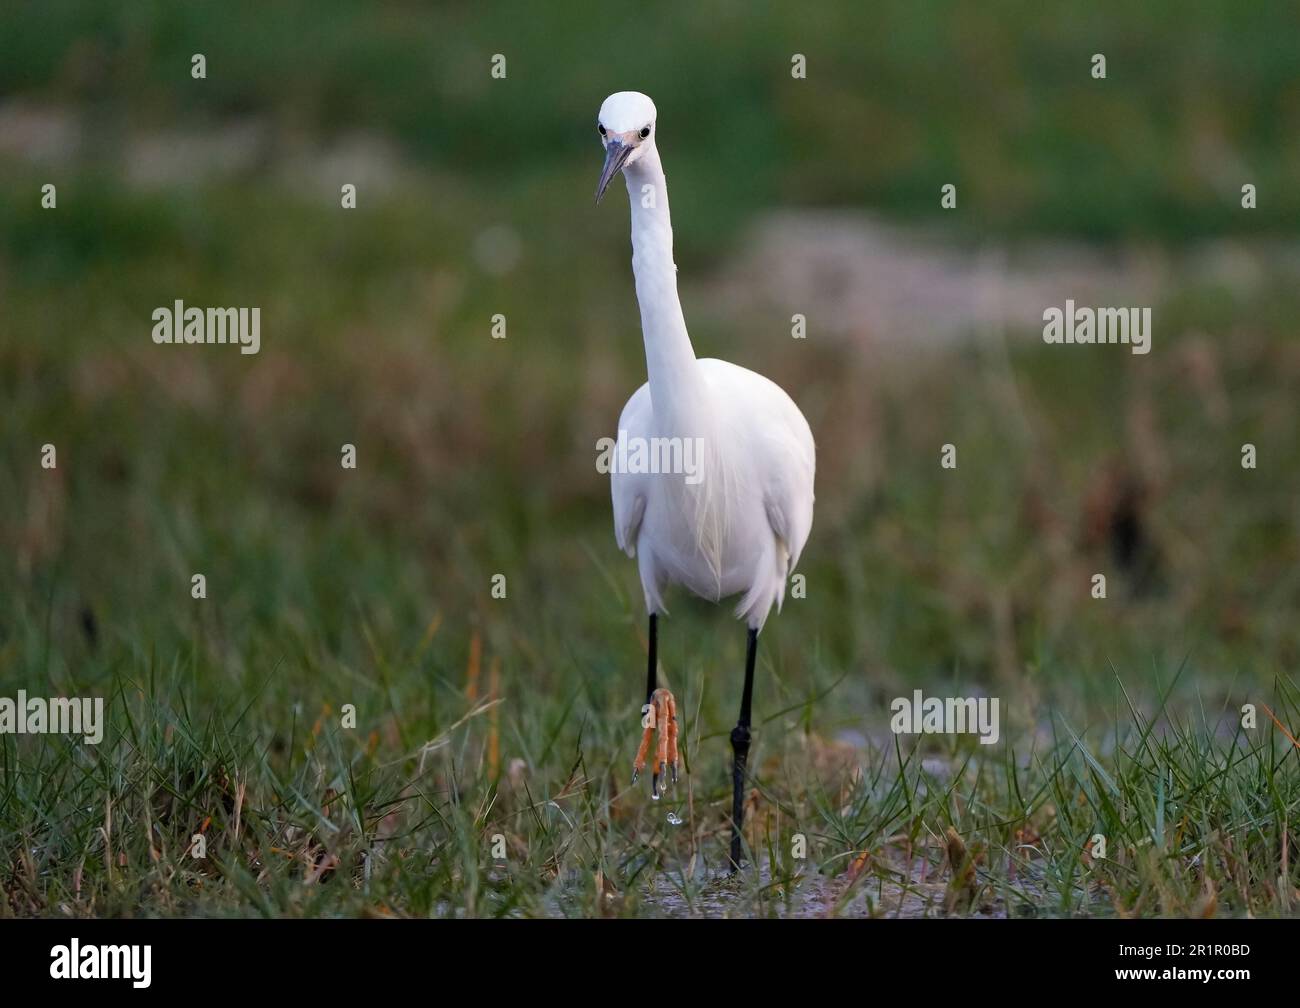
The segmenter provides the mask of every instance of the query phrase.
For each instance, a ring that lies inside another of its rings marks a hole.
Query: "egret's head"
[[[604,101],[599,112],[597,127],[606,155],[596,194],[597,204],[615,175],[641,158],[647,150],[653,147],[656,109],[650,97],[638,92],[626,91],[613,94]]]

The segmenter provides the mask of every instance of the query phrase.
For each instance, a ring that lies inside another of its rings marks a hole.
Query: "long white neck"
[[[678,296],[673,249],[673,238],[666,182],[657,150],[652,146],[624,172],[629,195],[635,284],[641,317],[651,397],[657,422],[662,432],[695,435],[704,419],[703,413],[707,400]]]

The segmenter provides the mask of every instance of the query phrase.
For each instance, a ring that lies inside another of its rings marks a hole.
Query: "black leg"
[[[733,750],[733,784],[732,835],[729,860],[731,872],[737,871],[741,864],[745,779],[747,760],[751,737],[750,731],[753,682],[757,645],[758,631],[750,627],[748,634],[746,665],[741,710],[738,722],[731,734],[731,742]]]
[[[651,705],[657,684],[657,616],[654,612],[649,617],[646,704]],[[660,766],[655,753],[651,753],[652,771],[652,783],[651,794],[652,800],[658,800],[660,795],[659,787],[660,775]],[[666,730],[666,726],[657,726],[656,731]]]
[[[648,666],[647,675],[646,704],[650,703],[657,684],[657,615],[652,612],[649,616]]]
[[[647,683],[646,692],[646,703],[642,710],[643,726],[649,713],[657,683],[657,617],[655,613],[650,613],[649,618]],[[659,796],[658,788],[659,770],[658,764],[655,762],[652,790],[652,798],[657,800]],[[639,778],[639,768],[634,764],[631,780],[634,785]],[[647,741],[643,739],[642,746],[646,745]],[[638,761],[642,758],[638,750]]]

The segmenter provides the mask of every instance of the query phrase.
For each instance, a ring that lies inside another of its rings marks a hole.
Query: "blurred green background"
[[[631,88],[653,95],[672,196],[682,298],[697,350],[768,373],[804,408],[818,442],[817,518],[803,564],[810,590],[765,630],[757,759],[768,809],[809,824],[828,876],[892,831],[938,836],[945,823],[1011,853],[1018,829],[1056,838],[1045,886],[1064,913],[1099,900],[1073,877],[1078,846],[1096,828],[1147,836],[1151,782],[1172,766],[1191,772],[1234,733],[1237,707],[1261,699],[1295,730],[1300,590],[1295,412],[1300,204],[1300,16],[1295,5],[1215,2],[1076,5],[896,3],[595,5],[75,2],[6,4],[0,40],[0,692],[109,693],[118,731],[99,752],[6,737],[1,821],[10,912],[134,912],[356,912],[379,901],[399,911],[544,912],[564,869],[602,867],[577,904],[594,912],[615,884],[631,913],[648,827],[641,795],[622,795],[635,740],[644,628],[634,566],[616,552],[595,446],[645,375],[622,195],[591,205],[601,159],[594,119],[605,94]],[[999,781],[979,803],[953,805],[971,750],[962,740],[924,740],[954,784],[897,812],[862,780],[857,812],[829,815],[817,744],[888,752],[888,699],[914,688],[1003,695],[1004,737],[1041,787],[1063,789],[1050,810]],[[761,264],[800,266],[826,222],[918,248],[938,262],[1038,261],[1044,248],[1064,250],[1048,298],[993,331],[958,314],[943,340],[855,317],[862,270],[828,245],[801,302]],[[700,826],[656,839],[651,863],[665,866],[721,828],[745,636],[726,611],[677,598],[660,653],[699,750]],[[1297,808],[1296,756],[1261,717],[1259,777],[1201,789],[1190,836],[1237,835],[1275,881],[1233,896],[1237,910],[1285,911],[1276,830]],[[1096,302],[1153,306],[1153,353],[1042,345],[1038,311],[1074,296],[1099,261],[1127,283]],[[262,352],[152,344],[150,312],[171,302],[262,307]],[[1199,741],[1114,775],[1129,800],[1111,807],[1057,715],[1121,763],[1130,705],[1166,728],[1190,716]],[[266,879],[266,846],[333,855],[384,892],[303,903],[298,860]],[[205,819],[227,824],[228,860],[162,878],[149,813],[162,800],[175,846]],[[1118,898],[1186,910],[1204,895],[1171,848],[1157,867],[1128,866],[1109,882]],[[520,809],[570,786],[580,757],[591,816],[564,844]],[[465,883],[480,836],[518,832],[529,881]],[[373,868],[384,829],[435,855],[416,886],[401,856]],[[98,834],[106,795],[138,881],[124,888]],[[305,749],[344,702],[358,705],[360,730]],[[353,833],[321,831],[344,793]],[[791,312],[809,315],[810,339],[789,338]],[[1087,595],[1095,571],[1111,578],[1105,603]],[[206,573],[209,599],[190,599],[191,573]],[[938,468],[945,442],[958,444],[958,470]],[[359,469],[339,468],[341,444],[358,446]],[[340,209],[339,186],[358,185],[358,209]],[[508,575],[508,600],[489,598],[492,574]],[[1259,469],[1240,468],[1242,443],[1257,445]],[[39,468],[44,443],[57,445],[58,470]],[[939,208],[943,184],[958,186],[957,210]],[[1257,185],[1259,209],[1241,208],[1242,184]],[[807,56],[807,80],[790,78],[792,54]],[[207,79],[190,78],[191,54],[206,55]],[[410,754],[438,737],[435,766]],[[489,338],[494,314],[508,318],[508,339]],[[1106,80],[1089,75],[1094,52],[1107,56]],[[57,185],[57,210],[40,207],[44,184]],[[242,780],[242,828],[229,825]]]

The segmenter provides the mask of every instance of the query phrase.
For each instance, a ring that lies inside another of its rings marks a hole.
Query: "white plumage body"
[[[713,407],[713,416],[687,436],[700,436],[704,451],[699,482],[689,483],[685,475],[613,473],[612,487],[615,533],[620,548],[637,559],[648,612],[666,612],[662,592],[667,585],[679,584],[701,597],[715,601],[742,593],[736,615],[760,629],[774,603],[780,609],[786,582],[809,536],[813,513],[814,441],[807,422],[788,395],[777,385],[757,373],[718,359],[696,361]],[[628,401],[619,420],[619,439],[681,436],[681,430],[657,420],[648,381]]]

